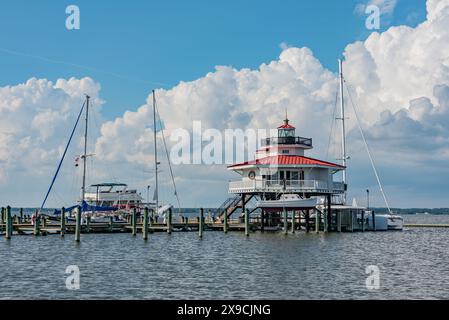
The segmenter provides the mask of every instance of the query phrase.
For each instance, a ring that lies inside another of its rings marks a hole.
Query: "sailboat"
[[[131,209],[139,207],[143,200],[136,190],[128,189],[126,184],[118,183],[104,183],[91,185],[89,189],[95,188],[97,191],[88,191],[86,188],[86,160],[94,154],[87,154],[88,122],[89,116],[90,96],[86,95],[86,98],[79,113],[75,124],[73,128],[65,149],[52,180],[49,188],[41,205],[41,212],[44,207],[58,175],[61,167],[82,114],[85,110],[84,147],[84,153],[76,159],[75,166],[79,167],[79,159],[83,159],[83,172],[82,179],[81,196],[78,204],[65,209],[68,214],[68,220],[72,219],[71,214],[78,206],[81,208],[83,218],[91,217],[91,222],[109,222],[112,214],[116,222],[125,221],[121,216],[123,213],[127,213]],[[55,210],[54,215],[58,216],[62,212],[59,210]],[[120,187],[123,189],[115,189]]]
[[[346,89],[353,108],[358,127],[364,143],[373,170],[381,193],[389,213],[381,215],[367,214],[371,212],[366,208],[358,206],[353,200],[353,205],[346,205],[346,191],[343,195],[343,199],[342,204],[332,205],[332,210],[349,211],[351,215],[354,213],[362,213],[361,216],[366,217],[366,221],[361,221],[362,226],[366,223],[372,230],[403,230],[403,217],[395,214],[392,212],[386,197],[379,175],[375,166],[373,158],[362,129],[361,124],[348,87],[346,85]],[[342,165],[346,168],[346,163],[349,158],[346,153],[345,113],[344,88],[345,82],[343,74],[342,60],[339,60],[339,80],[340,106],[341,118],[339,118],[342,122],[341,131],[342,139]],[[343,170],[343,182],[346,186],[346,170]],[[360,217],[357,219],[361,220]]]
[[[161,164],[158,160],[157,133],[157,115],[159,119],[159,126],[161,129],[161,134],[169,168],[171,178],[174,189],[174,194],[177,200],[179,210],[180,208],[180,203],[177,191],[173,172],[168,154],[167,146],[165,141],[165,137],[163,132],[159,114],[157,107],[155,90],[152,90],[153,117],[153,125],[154,147],[154,160],[155,182],[155,186],[153,199],[154,203],[154,209],[155,219],[162,217],[164,222],[166,221],[168,211],[173,208],[173,205],[169,203],[165,204],[161,204],[159,200],[159,185],[158,172],[159,174],[158,166]]]

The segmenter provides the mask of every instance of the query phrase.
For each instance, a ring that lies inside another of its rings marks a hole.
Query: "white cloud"
[[[68,80],[61,79],[54,82],[44,79],[38,79],[32,78],[22,84],[0,88],[0,181],[4,186],[1,193],[6,196],[15,190],[27,190],[30,185],[43,193],[49,182],[57,164],[81,106],[85,93],[92,96],[92,114],[99,116],[99,108],[103,102],[97,97],[101,86],[89,78],[78,79],[72,78]],[[14,182],[14,188],[9,187]],[[72,162],[73,158],[67,161]]]

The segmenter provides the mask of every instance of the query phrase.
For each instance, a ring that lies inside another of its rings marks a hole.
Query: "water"
[[[129,234],[83,234],[81,244],[75,244],[72,234],[63,239],[58,236],[35,237],[31,236],[14,236],[11,242],[0,238],[1,273],[0,278],[0,299],[246,299],[449,299],[449,259],[447,249],[449,241],[449,229],[425,228],[410,228],[401,232],[306,234],[301,232],[294,235],[253,233],[248,239],[241,233],[205,232],[203,240],[198,240],[196,232],[167,234],[163,233],[153,233],[146,244],[139,235],[134,238]],[[65,270],[68,265],[78,265],[81,273],[81,286],[79,290],[68,290],[65,285],[66,275]],[[380,269],[380,289],[368,290],[365,284],[366,279],[365,268],[369,265],[377,265]],[[449,216],[418,215],[405,217],[407,223],[449,223]]]

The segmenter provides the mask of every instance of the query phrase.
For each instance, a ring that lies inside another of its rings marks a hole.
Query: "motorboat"
[[[302,198],[297,194],[282,194],[278,200],[261,200],[256,203],[256,207],[264,209],[266,211],[274,210],[279,211],[279,209],[295,210],[308,209],[314,208],[319,204],[318,198]]]

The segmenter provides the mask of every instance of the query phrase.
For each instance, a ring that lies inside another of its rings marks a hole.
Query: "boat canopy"
[[[103,206],[94,206],[90,205],[85,201],[84,200],[81,206],[81,210],[84,212],[85,211],[116,211],[119,209],[115,207]],[[75,209],[79,205],[75,205],[65,209],[66,212],[70,212]],[[54,215],[59,215],[61,214],[61,210],[57,210],[57,208],[54,212]]]

